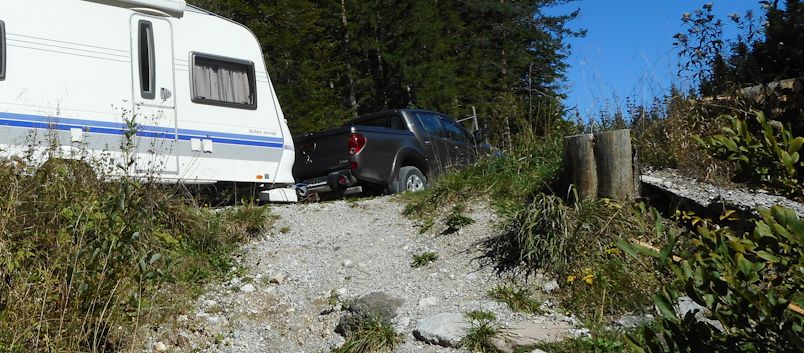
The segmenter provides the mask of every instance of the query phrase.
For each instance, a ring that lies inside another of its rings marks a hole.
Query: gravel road
[[[547,323],[572,320],[559,315],[541,316],[511,312],[505,305],[488,300],[486,292],[503,281],[488,267],[482,267],[476,259],[482,252],[477,243],[494,233],[495,217],[486,205],[471,206],[467,213],[477,221],[454,234],[444,235],[436,233],[420,234],[414,223],[402,215],[403,205],[391,196],[371,199],[271,206],[271,210],[279,219],[270,234],[245,246],[244,254],[240,260],[241,275],[226,283],[214,286],[197,301],[195,312],[180,316],[159,328],[145,344],[157,351],[256,352],[327,352],[343,343],[344,339],[333,331],[343,312],[332,309],[336,298],[346,300],[379,291],[405,300],[396,319],[396,329],[405,339],[396,352],[459,352],[454,348],[434,346],[416,340],[412,334],[418,320],[439,313],[460,313],[481,308],[493,311],[504,327],[525,322]],[[412,255],[427,251],[439,253],[439,259],[427,267],[411,268]]]

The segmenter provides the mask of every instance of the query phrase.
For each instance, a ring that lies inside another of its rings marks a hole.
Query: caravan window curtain
[[[244,109],[256,109],[257,105],[256,98],[256,90],[254,66],[252,62],[203,54],[193,53],[192,78],[193,102]]]

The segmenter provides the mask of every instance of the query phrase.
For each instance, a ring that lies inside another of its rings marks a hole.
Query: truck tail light
[[[363,148],[366,144],[367,140],[363,135],[356,133],[352,133],[349,138],[348,142],[349,152],[350,155],[355,155],[359,153]]]

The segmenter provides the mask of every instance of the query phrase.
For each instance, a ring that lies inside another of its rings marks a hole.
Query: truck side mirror
[[[473,136],[476,144],[478,144],[484,141],[486,137],[485,136],[485,131],[484,129],[481,129],[474,131]]]

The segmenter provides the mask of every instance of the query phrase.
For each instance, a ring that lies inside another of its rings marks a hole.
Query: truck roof
[[[383,116],[393,114],[399,114],[405,112],[412,113],[421,112],[436,113],[436,112],[423,109],[402,108],[400,109],[394,109],[386,110],[378,112],[366,114],[350,120],[344,124],[344,126],[353,125],[354,123],[375,118],[379,116]]]

